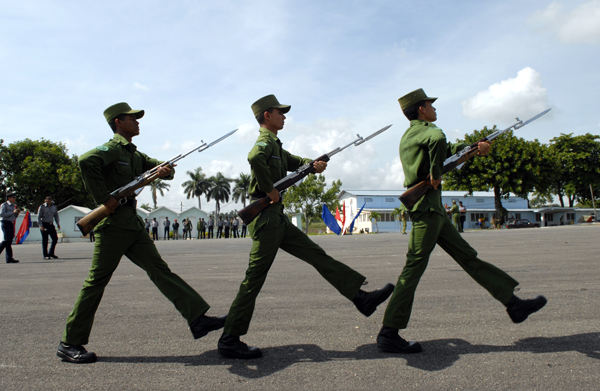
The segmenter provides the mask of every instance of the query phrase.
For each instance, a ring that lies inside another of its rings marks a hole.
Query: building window
[[[508,202],[511,203],[516,203],[516,199],[508,199]]]
[[[566,213],[566,220],[569,221],[574,221],[575,219],[575,213]]]
[[[517,219],[521,219],[521,213],[515,213],[515,218]]]
[[[547,213],[546,215],[545,213],[545,217],[548,222],[552,222],[554,221],[553,217],[555,216],[551,213]]]
[[[394,202],[394,198],[386,198],[385,201],[388,202]]]
[[[365,197],[364,200],[364,202],[373,202],[373,198],[369,198]]]
[[[483,203],[486,201],[483,199],[476,199],[476,203]]]
[[[536,213],[535,216],[536,222],[540,222],[542,221],[541,218],[541,213]]]

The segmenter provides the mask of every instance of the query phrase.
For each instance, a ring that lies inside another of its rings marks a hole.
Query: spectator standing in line
[[[463,205],[462,201],[459,201],[460,220],[461,231],[459,232],[464,232],[464,224],[466,220],[466,214],[467,210],[465,206]]]
[[[214,218],[211,216],[208,223],[208,238],[214,238]]]
[[[145,222],[145,228],[147,233],[150,234],[151,222],[150,223],[146,217]]]
[[[58,240],[56,229],[54,225],[55,220],[59,230],[61,229],[60,225],[60,221],[57,208],[54,204],[51,196],[46,196],[45,203],[40,206],[37,213],[38,217],[38,223],[42,237],[42,241],[43,259],[59,259],[55,254],[55,250]],[[49,235],[52,241],[50,248],[48,252],[48,239]]]
[[[241,233],[241,237],[245,238],[246,236],[247,230],[247,226],[245,222],[243,221],[242,220]]]
[[[180,225],[177,221],[177,219],[174,219],[174,223],[172,224],[173,230],[173,238],[174,240],[178,240],[179,239],[179,235],[178,230]]]
[[[185,240],[187,236],[187,219],[184,218],[182,221],[183,241],[184,240]]]
[[[222,237],[223,229],[224,224],[222,219],[220,216],[219,219],[217,223],[217,233],[216,237],[219,238],[221,238]]]
[[[15,221],[18,215],[21,211],[16,204],[16,193],[11,192],[7,194],[7,200],[0,208],[1,227],[3,232],[3,240],[0,246],[0,255],[6,248],[6,263],[19,263],[19,260],[13,259],[12,242],[15,235]]]
[[[225,234],[225,238],[229,238],[230,228],[230,224],[231,226],[229,219],[226,218],[223,223],[224,227]]]
[[[154,241],[158,240],[158,223],[156,220],[156,218],[153,218],[152,225],[152,236]]]
[[[192,237],[193,239],[192,235],[193,229],[193,225],[191,219],[188,217],[186,221],[186,225],[187,229],[188,237],[191,241]]]
[[[239,238],[239,230],[238,232],[239,225],[239,221],[237,218],[233,218],[235,219],[232,219],[232,231],[233,235],[231,235],[235,238]]]
[[[200,239],[205,239],[206,237],[206,224],[204,218],[200,218],[202,219],[199,219],[199,223],[200,229],[199,228]]]
[[[166,219],[163,223],[164,229],[164,236],[163,240],[170,240],[170,229],[171,223],[168,218],[167,216]]]

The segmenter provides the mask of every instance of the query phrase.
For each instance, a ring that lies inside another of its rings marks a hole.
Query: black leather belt
[[[126,199],[128,200],[124,203],[121,203],[122,206],[127,206],[132,208],[135,209],[137,205],[137,200],[134,198],[130,199]]]

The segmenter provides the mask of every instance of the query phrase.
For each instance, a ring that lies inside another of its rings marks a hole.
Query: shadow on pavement
[[[511,345],[504,346],[484,345],[474,345],[462,339],[444,339],[421,342],[423,346],[423,354],[399,355],[379,352],[375,344],[361,345],[354,351],[345,351],[323,350],[319,346],[310,344],[298,345],[288,345],[261,349],[263,353],[263,358],[252,360],[243,360],[227,359],[220,356],[216,350],[209,351],[197,356],[142,356],[120,357],[99,357],[98,362],[123,363],[179,363],[191,366],[230,365],[229,372],[247,378],[260,378],[278,372],[298,363],[309,362],[348,361],[392,358],[406,359],[406,365],[426,371],[438,371],[450,367],[459,360],[461,355],[494,353],[495,352],[514,352],[551,353],[576,351],[592,358],[600,360],[600,333],[585,333],[570,336],[556,337],[539,337],[522,339]]]

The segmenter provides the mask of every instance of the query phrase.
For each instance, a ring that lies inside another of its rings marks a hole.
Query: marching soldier
[[[441,177],[444,160],[464,148],[467,144],[452,144],[446,141],[444,133],[434,123],[437,118],[436,111],[432,104],[437,98],[428,97],[422,89],[418,89],[400,98],[399,102],[403,112],[410,122],[410,126],[401,139],[399,150],[405,177],[404,185],[408,188],[427,179],[434,188],[422,196],[409,211],[412,224],[406,261],[384,315],[383,325],[377,338],[378,348],[384,352],[401,353],[417,353],[423,349],[418,342],[408,342],[397,333],[408,326],[416,288],[425,270],[434,247],[438,244],[473,278],[495,298],[506,306],[508,314],[514,323],[523,322],[531,314],[541,309],[546,304],[546,300],[542,295],[534,299],[523,300],[512,294],[518,282],[498,268],[479,259],[475,250],[464,240],[446,216],[446,211],[441,202]],[[489,143],[479,142],[479,155],[488,155],[490,147]]]
[[[365,292],[360,289],[365,279],[361,274],[329,256],[305,234],[292,224],[284,213],[279,192],[273,187],[274,183],[286,176],[288,171],[292,171],[311,161],[291,154],[283,148],[277,133],[284,127],[285,114],[290,110],[290,106],[280,104],[274,95],[268,95],[256,101],[252,106],[253,113],[260,125],[260,134],[248,157],[251,168],[251,179],[249,193],[253,199],[268,197],[273,201],[248,227],[253,242],[246,276],[231,307],[223,334],[218,343],[218,352],[224,356],[232,358],[255,358],[263,356],[258,347],[250,347],[239,339],[247,333],[254,309],[256,299],[265,280],[279,248],[281,248],[311,265],[346,298],[353,301],[358,310],[366,316],[370,316],[376,309],[391,293],[394,285],[388,284],[378,291]],[[326,162],[314,162],[315,173],[322,173],[327,166]]]
[[[89,274],[70,314],[57,353],[64,361],[75,363],[85,363],[97,361],[96,354],[85,349],[91,331],[95,313],[100,303],[104,290],[124,254],[135,264],[146,271],[151,280],[172,303],[187,321],[195,340],[202,337],[209,332],[222,328],[226,317],[215,318],[206,316],[209,306],[198,293],[177,275],[171,271],[158,252],[153,241],[148,237],[144,223],[137,214],[135,197],[129,197],[123,205],[111,196],[111,192],[125,185],[144,172],[160,164],[158,160],[150,158],[137,150],[136,146],[131,142],[133,137],[139,135],[139,120],[144,114],[144,110],[132,110],[127,103],[118,103],[106,109],[103,114],[115,134],[110,141],[82,155],[79,159],[79,163],[84,183],[86,188],[98,204],[104,204],[112,213],[95,227],[96,240]],[[159,176],[171,180],[175,172],[167,165],[158,170]]]

